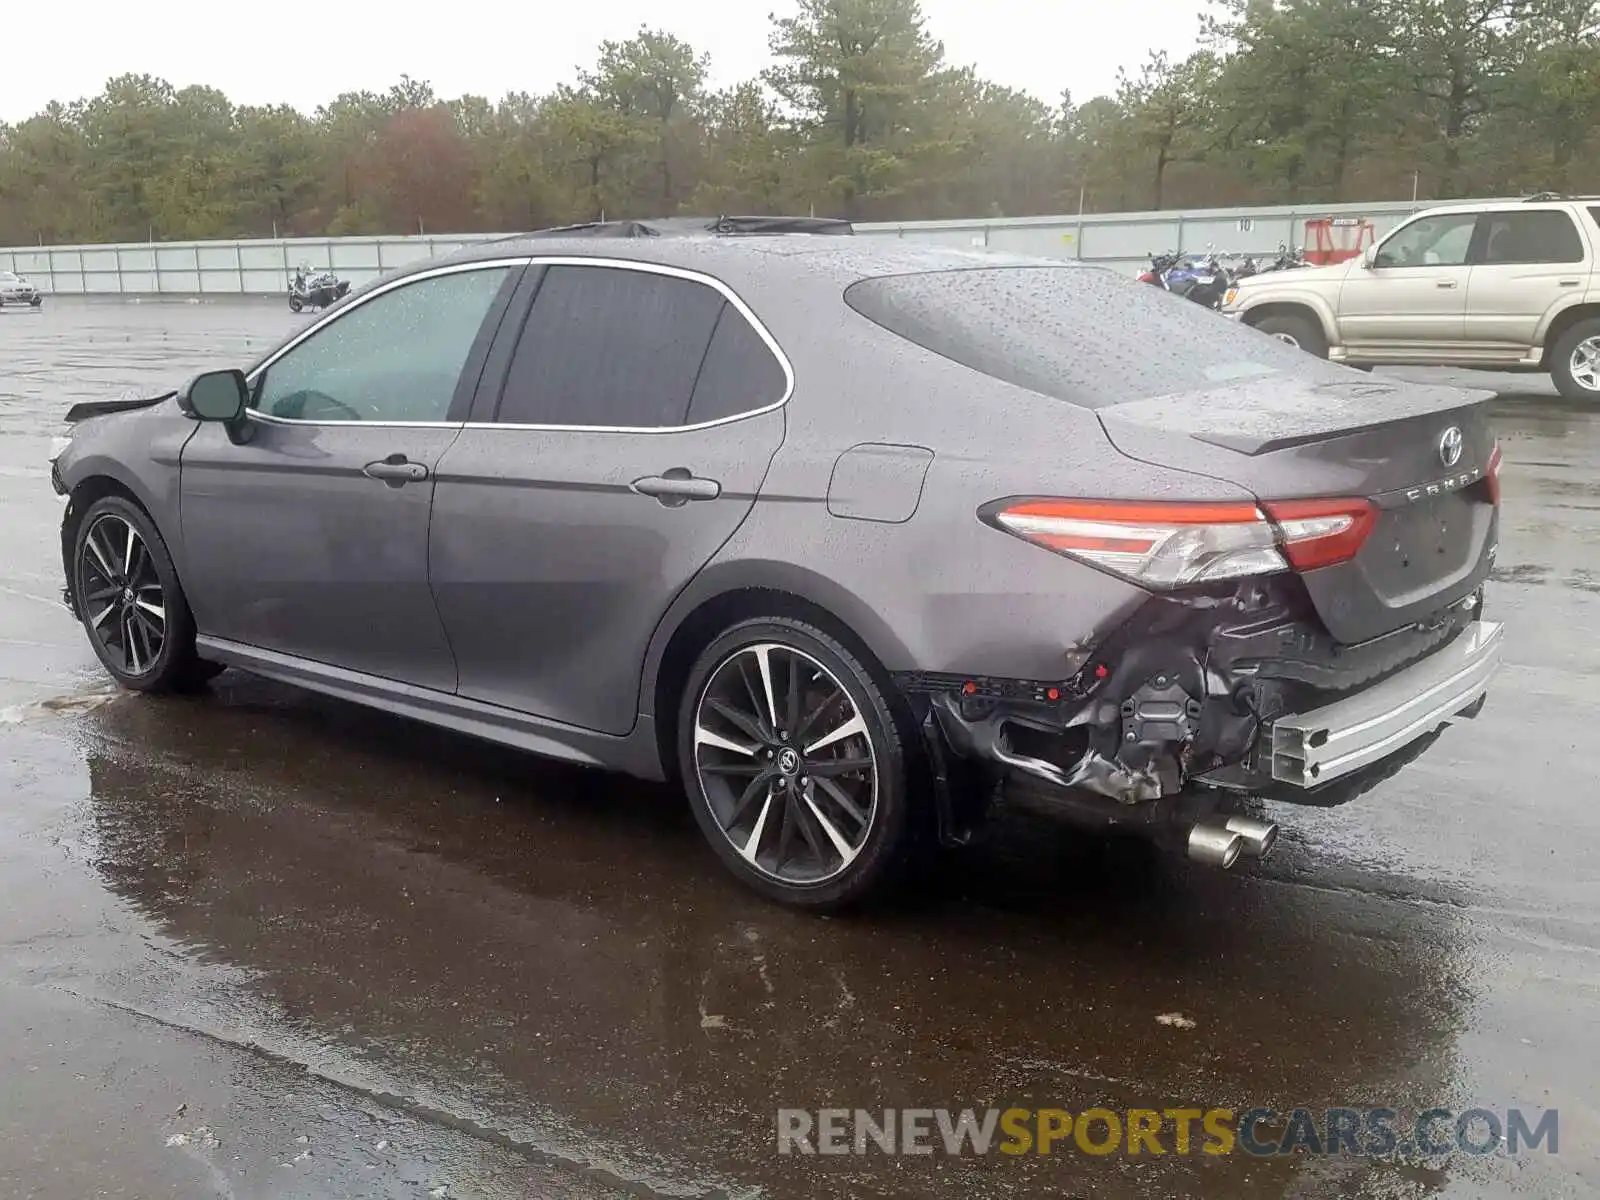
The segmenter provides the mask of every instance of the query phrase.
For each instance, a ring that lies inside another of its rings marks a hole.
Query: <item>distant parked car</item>
[[[1499,456],[1480,392],[1365,378],[1096,266],[848,237],[719,228],[678,235],[618,229],[485,243],[370,284],[243,370],[210,371],[162,397],[76,406],[73,437],[54,463],[67,597],[108,672],[138,692],[189,686],[228,665],[568,761],[682,782],[703,831],[729,870],[770,897],[811,908],[846,904],[884,883],[916,844],[963,841],[999,787],[1090,828],[1138,830],[1219,868],[1270,852],[1278,827],[1231,808],[1237,793],[1326,806],[1348,800],[1422,751],[1454,717],[1476,715],[1501,654],[1502,629],[1479,611],[1497,542]]]
[[[10,270],[0,270],[0,306],[24,306],[36,309],[41,308],[43,295],[23,277]]]
[[[1411,218],[1358,258],[1333,266],[1263,274],[1239,281],[1225,297],[1222,311],[1317,356],[1364,367],[1388,364],[1443,365],[1513,371],[1548,371],[1563,396],[1600,402],[1600,198],[1565,200],[1543,195],[1524,202],[1434,208]]]

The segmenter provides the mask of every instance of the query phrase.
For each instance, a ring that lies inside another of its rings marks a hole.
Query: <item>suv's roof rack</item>
[[[1537,203],[1561,201],[1569,198],[1555,191],[1542,191],[1524,198],[1523,203]]]
[[[716,218],[698,217],[674,217],[657,219],[590,222],[541,230],[516,236],[520,238],[573,237],[622,238],[670,236],[805,234],[851,235],[855,231],[850,221],[828,218],[775,216],[721,216]]]

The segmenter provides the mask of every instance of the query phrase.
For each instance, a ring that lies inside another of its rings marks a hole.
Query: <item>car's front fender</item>
[[[1305,287],[1277,285],[1257,290],[1241,288],[1233,303],[1224,308],[1223,313],[1253,325],[1270,312],[1300,310],[1309,314],[1319,323],[1330,346],[1340,344],[1335,305],[1321,290]]]

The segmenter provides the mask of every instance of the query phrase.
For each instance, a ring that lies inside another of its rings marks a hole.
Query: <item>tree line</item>
[[[124,74],[91,99],[59,103],[0,131],[0,245],[281,236],[521,230],[607,217],[773,212],[900,220],[1374,199],[1425,199],[1600,188],[1600,5],[1594,0],[1208,0],[1200,48],[1180,61],[1159,53],[1120,77],[1114,94],[1077,103],[1066,89],[1054,105],[951,64],[914,0],[794,0],[792,11],[771,18],[771,67],[755,79],[713,90],[708,56],[667,31],[645,28],[628,40],[603,42],[593,64],[548,93],[441,99],[426,82],[404,77],[385,93],[346,92],[308,115],[286,105],[236,106],[219,90]]]

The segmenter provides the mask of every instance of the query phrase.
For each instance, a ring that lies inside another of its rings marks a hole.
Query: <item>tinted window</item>
[[[1347,372],[1193,303],[1102,269],[1067,266],[963,269],[881,277],[856,283],[845,291],[846,302],[859,313],[901,337],[970,368],[1039,393],[1092,408],[1277,375],[1345,381]]]
[[[1399,268],[1425,266],[1458,266],[1466,263],[1477,219],[1475,213],[1453,213],[1422,218],[1403,226],[1383,242],[1374,265],[1385,268]]]
[[[458,380],[485,319],[509,273],[509,268],[495,267],[430,277],[390,290],[347,310],[275,361],[257,381],[253,407],[268,415],[312,421],[440,421],[447,420]]]
[[[510,423],[653,428],[683,424],[707,349],[725,301],[721,293],[699,282],[643,271],[609,267],[559,266],[548,269],[514,354],[498,413],[498,421]]]
[[[771,406],[782,399],[787,387],[786,375],[772,351],[746,318],[732,304],[725,304],[719,319],[696,384],[687,419],[690,424],[712,421]]]
[[[1560,210],[1537,210],[1524,212],[1506,212],[1487,214],[1484,219],[1487,228],[1482,261],[1486,264],[1527,264],[1581,262],[1584,257],[1584,247],[1578,230],[1568,215]]]

